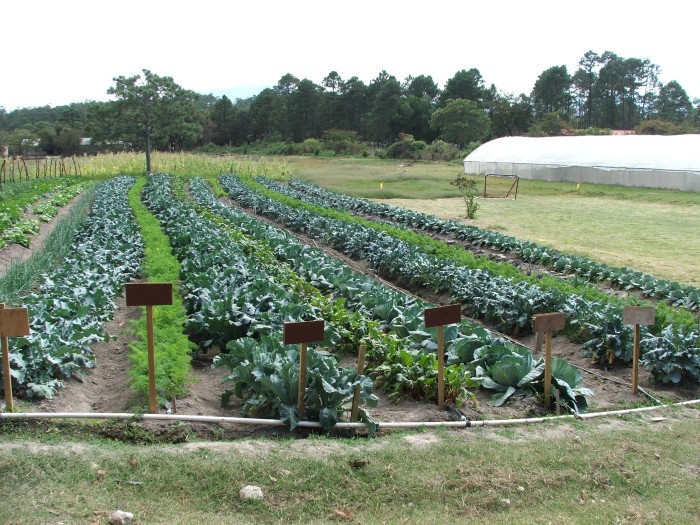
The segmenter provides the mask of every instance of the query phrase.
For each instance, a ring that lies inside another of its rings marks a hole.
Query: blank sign
[[[565,326],[565,317],[563,313],[549,313],[545,314],[540,314],[533,316],[533,328],[535,332],[551,332],[563,330]]]
[[[323,341],[324,337],[324,320],[316,320],[318,321],[296,322],[289,322],[284,324],[284,344],[299,344],[319,341]]]
[[[143,306],[172,305],[172,283],[128,283],[125,285],[126,297],[126,306]]]

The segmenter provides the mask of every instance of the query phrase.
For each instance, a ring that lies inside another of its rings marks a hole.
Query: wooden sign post
[[[356,385],[354,388],[354,392],[351,410],[351,422],[356,422],[358,419],[359,411],[359,407],[360,385]],[[365,360],[366,352],[366,345],[360,345],[359,350],[357,366],[357,374],[362,376],[364,369]]]
[[[29,328],[28,313],[27,308],[5,308],[5,304],[0,304],[0,336],[2,340],[1,346],[2,350],[2,367],[6,408],[8,412],[13,411],[12,382],[10,370],[8,337],[13,336],[25,336],[30,334]]]
[[[157,413],[155,374],[155,359],[153,325],[153,306],[158,305],[172,305],[172,283],[127,283],[125,286],[127,306],[145,306],[147,315],[147,338],[149,381],[149,413]]]
[[[655,323],[655,307],[640,307],[630,306],[623,309],[623,323],[634,325],[633,354],[632,387],[633,394],[637,394],[638,389],[639,347],[640,343],[640,325],[651,325]]]
[[[461,322],[461,304],[454,304],[446,306],[427,309],[424,310],[424,323],[426,328],[437,327],[438,334],[438,347],[437,351],[438,369],[438,407],[441,411],[444,407],[444,396],[445,398],[444,386],[444,326],[448,324],[452,324]]]
[[[565,318],[563,313],[548,313],[533,316],[533,328],[535,332],[544,333],[545,349],[545,381],[544,386],[545,406],[548,410],[551,405],[551,385],[552,359],[551,355],[552,349],[552,332],[564,329],[565,325]]]
[[[307,363],[307,344],[310,342],[323,341],[324,337],[324,320],[316,320],[318,321],[298,322],[294,322],[284,323],[284,344],[300,344],[300,354],[298,392],[298,401],[297,405],[300,421],[306,417],[304,396],[306,389]]]

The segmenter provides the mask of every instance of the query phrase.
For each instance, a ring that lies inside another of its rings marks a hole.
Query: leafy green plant
[[[68,214],[62,218],[44,241],[42,249],[27,260],[14,262],[0,280],[0,302],[7,304],[19,304],[22,297],[26,295],[31,288],[39,283],[43,274],[48,274],[68,256],[72,249],[76,232],[85,218],[88,214],[95,195],[94,186],[82,194],[76,205],[72,206]],[[0,239],[0,246],[4,245]]]
[[[649,334],[642,338],[641,348],[644,352],[641,359],[641,363],[652,375],[658,381],[665,383],[679,383],[685,379],[700,383],[700,338],[697,333],[685,333],[683,329],[676,330],[672,326],[668,326],[657,336]]]
[[[528,352],[520,354],[516,353],[503,356],[486,369],[477,368],[477,374],[481,379],[481,386],[497,391],[492,398],[494,406],[501,406],[512,396],[530,396],[533,392],[532,382],[542,375],[545,363],[541,360],[535,364],[532,354]]]
[[[581,387],[583,380],[582,374],[575,368],[571,364],[560,358],[552,358],[552,386],[558,390],[560,403],[574,413],[585,413],[588,409],[588,403],[586,398],[593,396],[593,391],[587,388]],[[544,392],[544,380],[538,384],[538,390]]]
[[[474,360],[466,366],[475,371],[475,379],[479,381],[482,387],[497,391],[491,398],[495,406],[500,406],[513,396],[529,396],[535,393],[543,394],[544,390],[544,376],[545,364],[543,358],[535,362],[530,351],[507,342],[496,341],[491,345],[485,346],[474,351]],[[579,371],[563,359],[553,357],[551,377],[553,387],[559,391],[560,403],[574,413],[586,412],[588,407],[586,398],[594,395],[590,389],[581,387],[583,378]]]
[[[402,374],[384,374],[382,384],[386,391],[396,390],[398,396],[436,397],[436,361],[434,353],[437,347],[435,329],[426,330],[422,323],[423,311],[428,304],[388,288],[367,277],[353,272],[345,265],[321,251],[301,244],[296,238],[285,231],[277,229],[228,206],[223,206],[203,185],[201,179],[193,179],[190,188],[195,200],[222,217],[226,225],[236,225],[259,241],[252,249],[259,262],[258,267],[265,268],[270,275],[277,275],[286,265],[271,264],[260,256],[268,252],[279,261],[283,261],[315,288],[335,300],[331,301],[318,301],[317,294],[305,292],[308,303],[319,306],[326,320],[337,327],[341,339],[333,344],[341,350],[346,343],[348,350],[354,350],[360,341],[368,347],[369,366],[368,373],[376,378],[379,374],[374,367],[396,359],[402,349],[412,347],[416,354],[433,354],[425,360],[435,366],[433,373],[425,374],[415,367],[413,384],[409,385]],[[446,368],[447,396],[459,404],[473,396],[469,390],[475,386],[460,366]],[[450,344],[464,334],[478,332],[486,342],[491,340],[490,334],[476,325],[464,321],[460,327],[453,325],[445,330],[445,339]],[[348,309],[353,309],[356,313],[348,315]],[[367,317],[379,322],[368,322]],[[403,385],[392,385],[397,380]],[[266,249],[262,242],[270,246]],[[291,281],[288,275],[284,280]]]
[[[282,335],[278,332],[271,335],[265,335],[258,341],[248,338],[229,341],[227,353],[218,355],[215,359],[214,366],[227,366],[232,372],[222,380],[233,385],[222,396],[222,405],[226,406],[233,395],[244,401],[241,412],[244,416],[272,417],[282,419],[292,431],[299,423],[298,401],[299,353],[298,348],[282,345]],[[326,430],[335,426],[353,398],[355,385],[360,387],[360,402],[368,406],[376,406],[378,399],[372,392],[373,384],[369,378],[359,375],[352,369],[338,367],[335,357],[326,352],[309,349],[307,353],[307,381],[304,396],[307,419],[319,421]],[[369,424],[370,431],[374,429],[373,422],[363,408],[360,418]]]
[[[588,313],[593,318],[583,324],[588,331],[587,340],[582,347],[592,356],[596,362],[611,364],[617,358],[628,363],[632,358],[632,332],[630,327],[623,324],[622,317],[616,309],[600,307]]]

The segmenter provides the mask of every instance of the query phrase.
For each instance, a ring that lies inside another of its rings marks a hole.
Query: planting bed
[[[176,214],[177,200],[160,201],[154,190],[148,190],[147,206],[163,223],[183,270],[189,331],[200,345],[188,385],[188,394],[177,398],[176,409],[181,414],[236,416],[251,409],[250,400],[231,397],[226,407],[221,407],[221,396],[232,384],[221,384],[226,375],[240,370],[226,358],[217,357],[228,340],[238,338],[248,330],[246,313],[227,321],[242,323],[242,332],[217,341],[211,327],[222,320],[210,316],[219,307],[213,304],[202,311],[203,300],[218,293],[238,295],[237,288],[224,292],[221,286],[231,284],[224,268],[237,256],[227,246],[241,245],[252,262],[235,262],[245,275],[244,265],[266,270],[285,296],[294,288],[308,304],[309,310],[286,310],[277,316],[271,308],[262,326],[258,321],[257,333],[280,339],[281,320],[331,317],[340,324],[328,329],[338,331],[329,335],[342,349],[339,354],[341,367],[353,368],[358,340],[353,340],[352,331],[361,326],[380,326],[388,334],[410,330],[408,321],[402,323],[372,318],[381,308],[357,301],[353,306],[353,294],[341,298],[341,285],[333,281],[334,275],[347,272],[333,265],[326,275],[322,265],[343,263],[359,276],[353,283],[370,283],[398,294],[390,301],[415,301],[412,297],[422,298],[409,312],[420,317],[425,304],[449,304],[452,300],[447,290],[432,291],[421,282],[401,278],[390,284],[380,279],[362,254],[346,255],[325,244],[323,235],[279,233],[283,224],[275,223],[276,229],[255,226],[248,216],[255,216],[254,222],[261,223],[261,207],[225,206],[206,194],[207,188],[195,179],[188,196],[178,196],[184,207]],[[125,307],[122,299],[118,299],[116,313],[104,330],[113,337],[93,345],[96,366],[58,389],[54,398],[31,404],[22,400],[19,409],[59,412],[114,412],[139,411],[145,402],[129,389],[129,347],[135,336],[129,322],[140,315],[139,309]],[[640,393],[635,397],[631,391],[629,366],[617,364],[610,370],[595,368],[580,346],[561,335],[553,340],[554,355],[578,367],[583,377],[582,386],[593,390],[594,395],[588,399],[589,411],[620,409],[636,404],[651,404],[651,400]],[[374,391],[380,401],[377,407],[367,407],[368,415],[377,423],[392,421],[437,421],[455,418],[454,412],[438,411],[429,386],[417,382],[415,388],[423,392],[422,399],[413,399],[411,389],[392,387],[385,393],[376,385]],[[500,407],[491,405],[493,390],[473,388],[475,399],[463,398],[457,410],[470,419],[505,419],[545,415],[540,397],[512,397]],[[214,261],[226,254],[218,291],[202,292],[207,280],[189,281],[188,272],[208,272],[205,266],[199,271],[193,261],[198,258],[186,250],[194,241],[183,239],[178,229],[186,223],[185,216],[197,223],[195,238],[209,242],[209,248],[200,247],[198,252]],[[640,386],[666,402],[698,398],[698,385],[692,383],[674,387],[654,382],[647,372],[640,370]],[[534,348],[534,337],[525,330],[510,330],[508,344]],[[425,348],[432,348],[434,335],[414,327],[407,338]],[[377,355],[386,343],[380,330],[370,337],[370,355]],[[249,427],[227,425],[216,432],[249,433]],[[369,375],[376,380],[382,378],[380,362],[375,362]],[[229,362],[231,370],[222,367],[211,369],[211,363],[218,359]],[[268,268],[267,250],[278,257],[278,261]],[[191,425],[193,429],[211,433],[213,426]],[[394,404],[387,399],[389,394],[401,401]],[[504,335],[493,332],[489,337],[495,339]],[[300,277],[308,279],[307,285],[296,280]],[[459,341],[453,333],[447,341]],[[279,298],[269,304],[280,304]]]

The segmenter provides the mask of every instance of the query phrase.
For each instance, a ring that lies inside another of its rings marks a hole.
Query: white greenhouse
[[[496,139],[481,146],[464,159],[465,173],[505,175],[515,175],[527,179],[589,183],[612,184],[700,192],[700,135],[690,135],[661,136],[655,135],[617,135],[531,138],[525,137],[508,137]]]

